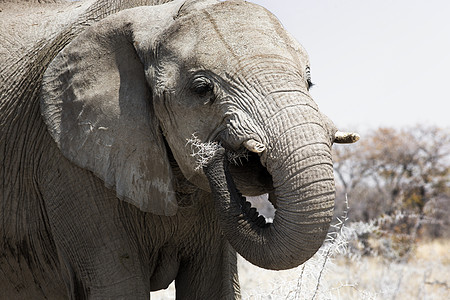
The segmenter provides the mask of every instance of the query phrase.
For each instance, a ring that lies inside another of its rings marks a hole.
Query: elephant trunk
[[[289,111],[273,120],[272,132],[268,133],[268,140],[271,145],[261,158],[273,179],[275,199],[271,199],[277,207],[273,223],[262,225],[249,217],[244,211],[242,197],[236,188],[228,168],[228,163],[225,150],[220,150],[204,169],[209,180],[221,224],[225,235],[235,250],[252,263],[264,268],[277,270],[293,268],[305,262],[319,249],[325,238],[332,219],[335,193],[329,134],[320,124],[319,120],[309,120],[305,122],[308,118],[298,118],[298,112]],[[313,114],[320,118],[318,112],[310,107],[301,107],[304,116]],[[288,128],[281,128],[278,124],[290,124]],[[305,109],[313,111],[305,113]],[[276,130],[275,124],[280,128]]]

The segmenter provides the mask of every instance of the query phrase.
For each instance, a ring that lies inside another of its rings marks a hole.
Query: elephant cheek
[[[181,146],[168,147],[172,144],[169,137],[166,142],[170,164],[174,173],[178,179],[178,181],[182,181],[186,180],[197,187],[205,191],[210,192],[210,187],[207,178],[202,169],[202,165],[205,158],[200,156],[199,146],[203,144],[196,140],[195,146],[192,141],[188,139],[186,143]],[[183,151],[177,151],[173,149],[180,149]],[[172,143],[176,145],[176,141]]]

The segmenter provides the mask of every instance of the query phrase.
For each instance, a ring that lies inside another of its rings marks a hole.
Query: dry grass
[[[255,300],[276,299],[405,299],[450,299],[450,240],[436,240],[428,242],[423,242],[418,245],[407,263],[390,262],[382,257],[359,257],[333,252],[333,257],[326,258],[327,251],[320,252],[304,265],[294,269],[285,271],[275,271],[265,270],[252,265],[239,256],[238,261],[242,298]],[[175,299],[173,285],[167,290],[152,294],[152,299]]]
[[[438,258],[442,261],[442,263],[446,265],[450,265],[450,240],[440,239],[436,239],[428,242],[420,243],[415,251],[415,258],[419,260],[424,260],[426,261],[433,257]]]
[[[450,240],[438,240],[419,244],[415,252],[407,263],[388,262],[383,257],[361,257],[356,260],[343,255],[339,255],[333,259],[329,259],[324,269],[322,269],[324,258],[320,253],[314,257],[303,266],[287,271],[269,271],[258,268],[240,259],[239,265],[243,299],[382,299],[450,299]],[[319,274],[323,275],[318,283]]]

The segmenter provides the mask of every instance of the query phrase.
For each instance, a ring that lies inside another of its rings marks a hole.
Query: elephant
[[[19,58],[2,58],[0,81],[0,161],[1,221],[0,290],[5,299],[67,298],[76,299],[147,299],[150,292],[166,288],[175,280],[177,299],[235,299],[240,297],[236,260],[237,252],[256,266],[277,270],[293,268],[307,261],[322,245],[332,219],[335,193],[331,148],[334,143],[348,143],[358,140],[357,134],[340,132],[328,117],[322,114],[310,95],[311,80],[308,54],[269,11],[255,4],[239,0],[111,1],[102,0],[65,4],[60,20],[43,39],[24,42],[10,54],[19,57],[16,51],[23,51]],[[276,211],[272,222],[266,222],[245,198],[267,194]],[[70,14],[77,4],[77,15]]]

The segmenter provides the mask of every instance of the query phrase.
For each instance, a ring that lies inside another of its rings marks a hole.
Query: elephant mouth
[[[235,203],[239,206],[244,218],[255,223],[260,227],[266,226],[266,221],[271,222],[274,217],[274,213],[276,205],[275,197],[269,197],[274,190],[272,176],[261,162],[259,155],[248,150],[244,146],[237,150],[233,150],[219,142],[203,143],[195,136],[187,141],[193,149],[191,156],[196,157],[198,163],[204,167],[204,158],[207,162],[212,156],[212,153],[219,151],[224,151],[226,163],[223,170],[227,175],[229,184],[227,188]],[[166,140],[165,141],[172,170],[176,179],[176,189],[179,195],[184,193],[189,194],[197,188],[191,184],[187,184],[180,168]],[[192,201],[178,201],[179,206],[188,206],[192,205]],[[262,213],[260,216],[259,209]]]
[[[271,174],[268,171],[261,163],[259,155],[243,149],[236,154],[236,152],[228,152],[229,162],[229,171],[239,191],[248,196],[258,196],[263,194],[272,192],[274,188]]]
[[[245,149],[241,149],[238,153],[230,151],[227,152],[228,162],[225,172],[227,174],[229,184],[228,188],[231,194],[235,194],[233,198],[237,200],[242,212],[246,218],[260,227],[265,227],[272,217],[275,204],[274,198],[269,196],[274,190],[272,176],[265,167],[261,164],[259,155],[251,152]]]

